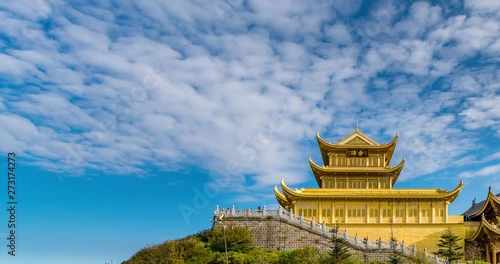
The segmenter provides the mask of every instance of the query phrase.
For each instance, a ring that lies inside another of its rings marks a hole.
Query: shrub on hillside
[[[148,247],[145,248],[136,253],[131,259],[121,263],[124,264],[147,264],[154,263],[161,264],[165,263],[172,264],[182,263],[186,262],[196,264],[202,264],[209,263],[213,258],[212,254],[205,246],[205,244],[195,237],[189,237],[184,239],[172,241],[168,241],[162,244]]]

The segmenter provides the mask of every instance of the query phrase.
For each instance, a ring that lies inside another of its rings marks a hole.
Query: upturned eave
[[[471,242],[483,236],[483,235],[490,236],[500,236],[500,229],[497,228],[490,223],[485,219],[484,214],[482,214],[481,217],[481,222],[479,227],[475,233],[474,234],[474,235],[469,238],[466,238],[466,241]]]
[[[500,198],[496,196],[493,192],[491,188],[490,187],[487,198],[484,203],[481,209],[475,213],[467,216],[470,218],[474,218],[479,216],[483,214],[486,209],[492,206],[497,206],[497,208],[500,208]]]

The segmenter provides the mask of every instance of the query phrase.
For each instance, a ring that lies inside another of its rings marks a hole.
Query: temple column
[[[331,155],[327,155],[329,156],[329,167],[331,167],[333,162],[332,161],[332,156]]]
[[[421,202],[419,201],[417,202],[418,210],[418,223],[421,223]]]
[[[405,218],[404,222],[407,223],[408,223],[408,203],[409,202],[405,201]]]
[[[367,200],[366,205],[366,221],[364,222],[368,223],[370,222],[369,219],[369,212],[370,206],[369,208],[369,203]]]
[[[335,219],[335,215],[334,213],[335,209],[335,205],[333,201],[331,203],[331,213],[330,215],[331,219],[331,223],[335,223],[336,222]]]
[[[447,223],[448,223],[448,209],[449,201],[447,201],[445,202],[444,213],[444,218],[445,216],[444,222]]]
[[[431,210],[431,223],[434,223],[434,218],[435,220],[434,215],[435,215],[434,213],[435,209],[434,211],[433,201],[432,200],[430,204]]]
[[[392,214],[391,219],[392,223],[395,223],[395,203],[392,201],[390,206],[391,216]]]
[[[486,251],[486,262],[490,263],[490,252],[489,248],[490,250],[490,245],[486,245],[485,250],[486,248],[485,253]]]
[[[321,203],[322,202],[318,201],[318,216],[319,214],[318,219],[318,223],[322,223],[322,210]]]
[[[381,203],[379,200],[378,207],[378,212],[379,212],[378,216],[379,220],[378,218],[378,223],[382,223],[382,212]]]
[[[345,201],[344,206],[344,223],[348,223],[348,217],[347,210],[348,206],[347,205],[347,201]]]
[[[493,244],[492,249],[492,262],[493,264],[497,264],[497,254],[495,246]]]
[[[325,183],[323,175],[320,179],[321,179],[321,188],[325,188]]]

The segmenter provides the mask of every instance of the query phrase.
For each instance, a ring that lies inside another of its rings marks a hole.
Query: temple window
[[[444,222],[444,208],[436,208],[434,209],[435,211],[434,219],[435,221],[433,222],[442,222],[440,223]]]
[[[354,189],[360,189],[365,188],[365,183],[363,182],[357,181],[353,181],[355,182],[350,182],[351,187],[350,185],[350,187]]]
[[[378,223],[379,221],[379,210],[376,208],[371,208],[369,211],[369,219],[370,223]]]
[[[335,222],[339,222],[340,223],[344,222],[344,209],[339,208],[335,208]]]
[[[409,208],[408,211],[408,222],[411,223],[417,223],[418,221],[418,209],[416,208]]]
[[[383,209],[382,210],[382,222],[388,223],[392,221],[392,212],[390,208],[385,208]]]
[[[331,216],[331,209],[322,209],[322,217],[327,217]]]
[[[351,209],[348,209],[348,221],[354,223],[359,223],[364,222],[364,220],[366,216],[366,209],[360,208],[355,208]]]
[[[404,208],[396,208],[395,211],[395,222],[398,223],[403,223],[405,218],[405,212]]]
[[[424,223],[430,223],[431,221],[431,209],[429,208],[425,208],[421,210],[421,222]]]
[[[368,184],[368,188],[373,189],[374,189],[378,188],[378,184],[377,181],[369,181]]]

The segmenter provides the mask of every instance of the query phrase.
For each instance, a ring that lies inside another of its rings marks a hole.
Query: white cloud
[[[471,98],[468,100],[470,104],[468,108],[461,112],[461,114],[464,118],[465,126],[470,129],[477,129],[483,127],[491,127],[498,132],[498,128],[500,128],[500,96],[496,95],[487,96],[476,98]]]
[[[466,171],[459,174],[459,177],[466,178],[483,177],[496,176],[500,175],[500,164],[496,164],[498,165],[493,165],[485,167],[475,171],[471,170],[472,171]]]
[[[203,1],[185,2],[177,6],[151,1],[102,8],[85,6],[63,6],[46,17],[46,27],[16,15],[28,16],[14,6],[0,12],[8,26],[0,25],[0,29],[18,46],[5,43],[0,56],[0,74],[9,78],[0,106],[0,136],[5,143],[4,149],[15,148],[24,153],[37,165],[52,170],[73,170],[98,169],[115,173],[143,173],[153,165],[162,170],[183,170],[193,166],[218,174],[233,166],[233,186],[259,187],[276,185],[282,177],[292,185],[311,179],[306,157],[319,155],[314,142],[315,131],[334,142],[352,131],[357,117],[364,132],[383,143],[399,132],[400,140],[394,161],[405,155],[407,163],[403,178],[417,177],[456,165],[481,138],[473,129],[483,128],[498,129],[498,90],[495,67],[468,70],[464,60],[483,50],[487,50],[482,59],[497,57],[498,21],[487,17],[459,15],[446,17],[440,7],[421,2],[412,4],[408,17],[401,16],[404,7],[382,2],[365,18],[348,18],[360,10],[361,0],[350,6],[341,1],[323,1],[315,5],[306,2],[264,1],[239,2],[221,0],[205,5]],[[375,23],[380,28],[372,35],[363,35],[357,25]]]

